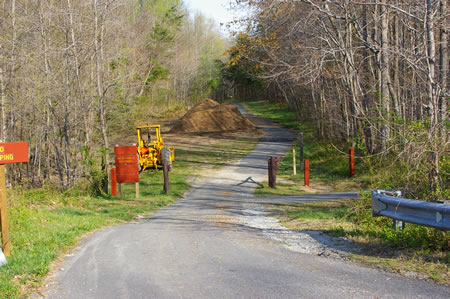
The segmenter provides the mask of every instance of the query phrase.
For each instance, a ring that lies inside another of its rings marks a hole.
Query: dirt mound
[[[255,130],[255,125],[241,114],[239,110],[235,105],[229,103],[221,104],[209,99],[203,101],[189,110],[176,126],[175,125],[169,133],[207,133],[233,131],[250,131]]]
[[[192,114],[199,111],[207,110],[220,105],[219,103],[211,99],[206,99],[196,105],[187,112],[183,117],[188,117]]]

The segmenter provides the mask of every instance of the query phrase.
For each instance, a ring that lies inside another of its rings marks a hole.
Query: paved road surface
[[[290,250],[281,242],[269,237],[256,225],[248,225],[256,217],[267,219],[260,204],[268,201],[252,197],[251,193],[257,183],[265,179],[268,156],[284,154],[295,136],[292,131],[268,125],[265,130],[266,134],[259,146],[249,155],[233,166],[225,167],[214,176],[200,184],[178,202],[161,210],[141,223],[110,227],[85,239],[82,244],[61,266],[61,270],[56,273],[44,294],[50,298],[356,298],[450,298],[450,288],[419,280],[410,279],[364,267],[340,260]],[[345,197],[354,197],[349,193]]]

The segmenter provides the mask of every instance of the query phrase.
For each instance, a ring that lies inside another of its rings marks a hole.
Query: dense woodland
[[[236,34],[237,43],[230,52],[231,57],[226,76],[235,81],[235,96],[246,98],[259,96],[288,103],[297,112],[299,119],[308,120],[314,123],[318,134],[328,140],[343,141],[358,148],[368,163],[377,163],[374,167],[389,169],[384,180],[396,188],[404,187],[410,195],[431,198],[448,198],[449,165],[448,160],[448,102],[449,98],[448,77],[449,70],[448,47],[449,18],[447,0],[384,0],[362,1],[353,0],[337,1],[308,0],[290,1],[267,0],[237,0],[236,9],[247,9],[250,16],[240,21],[246,31]]]
[[[87,1],[5,0],[0,2],[0,78],[1,123],[0,134],[2,142],[29,141],[30,161],[27,165],[11,165],[8,169],[9,182],[39,186],[45,183],[65,188],[74,186],[80,177],[95,176],[96,163],[102,155],[104,169],[108,166],[110,158],[105,149],[110,148],[111,136],[124,128],[133,128],[136,122],[181,105],[187,105],[209,95],[210,91],[217,84],[227,42],[217,31],[213,22],[200,15],[190,15],[182,0],[97,0]]]

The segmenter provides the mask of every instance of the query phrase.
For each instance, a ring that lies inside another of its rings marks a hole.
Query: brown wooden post
[[[276,186],[277,171],[278,161],[277,157],[272,157],[272,188],[275,188]]]
[[[276,171],[275,169],[276,161],[275,157],[270,157],[268,161],[269,181],[268,183],[270,188],[275,188],[276,184]]]
[[[349,177],[352,177],[355,173],[355,156],[354,158],[355,153],[354,148],[350,148],[349,151]]]
[[[116,172],[116,168],[111,168],[111,192],[112,196],[116,196],[117,194],[117,185]]]
[[[118,183],[119,196],[122,200],[123,196],[122,189],[122,184],[120,183]]]
[[[169,194],[170,190],[169,177],[169,163],[165,163],[163,164],[164,182],[164,190],[166,194]]]
[[[138,200],[139,196],[139,182],[134,183],[136,184],[136,197]]]
[[[2,250],[5,256],[10,256],[11,254],[9,235],[8,224],[7,206],[6,193],[5,167],[4,165],[0,165],[0,219],[2,239]]]
[[[268,169],[269,181],[268,183],[270,188],[275,188],[276,186],[276,180],[278,165],[281,162],[282,158],[283,157],[270,157],[268,161]]]
[[[293,151],[293,174],[296,175],[296,152],[294,148]]]
[[[268,186],[272,188],[272,158],[271,156],[268,160]]]
[[[304,182],[305,186],[309,186],[310,175],[309,174],[309,160],[305,159],[307,160],[304,160]]]

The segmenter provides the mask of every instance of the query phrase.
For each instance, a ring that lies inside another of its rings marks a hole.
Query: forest
[[[382,168],[386,170],[385,185],[392,188],[402,188],[411,196],[431,199],[448,198],[449,165],[448,160],[448,102],[449,98],[448,79],[449,68],[448,49],[448,4],[446,0],[385,0],[363,1],[356,0],[334,1],[309,0],[293,1],[273,1],[244,0],[237,2],[236,6],[249,10],[249,16],[241,20],[244,30],[236,33],[236,43],[230,51],[230,62],[225,76],[235,81],[235,96],[244,98],[261,97],[285,103],[295,110],[300,120],[313,123],[318,136],[333,143],[343,143],[349,146],[356,146],[360,157],[364,157],[369,168]]]
[[[0,9],[0,102],[1,114],[0,137],[3,142],[28,140],[30,151],[30,163],[8,167],[8,183],[34,187],[52,183],[63,189],[76,185],[80,179],[93,174],[86,165],[93,159],[102,160],[104,174],[111,163],[111,137],[135,126],[137,122],[192,105],[201,99],[210,97],[219,100],[245,100],[264,99],[286,105],[295,110],[299,121],[311,123],[320,138],[334,144],[356,147],[358,155],[370,169],[386,169],[385,182],[387,187],[402,187],[411,196],[436,200],[448,197],[449,166],[448,159],[448,71],[448,5],[446,0],[414,0],[332,1],[312,0],[290,1],[268,0],[245,0],[231,1],[236,11],[246,12],[245,16],[232,22],[241,30],[230,32],[233,38],[220,34],[213,20],[189,12],[182,0],[147,0],[37,1],[3,0]]]
[[[220,70],[228,42],[218,31],[213,21],[199,14],[191,14],[181,0],[148,0],[38,1],[4,0],[0,7],[0,87],[1,123],[0,135],[3,142],[29,141],[30,159],[28,165],[11,165],[8,169],[9,183],[33,187],[49,184],[65,189],[75,185],[91,171],[85,164],[94,159],[103,159],[104,169],[110,165],[111,136],[126,128],[134,128],[136,123],[179,106],[187,106],[199,99],[207,97],[219,80]]]

